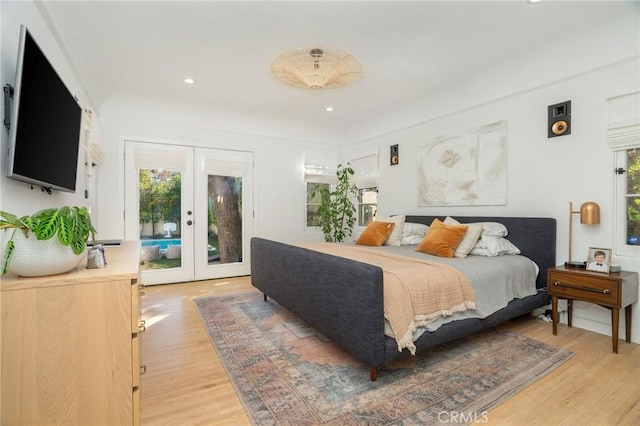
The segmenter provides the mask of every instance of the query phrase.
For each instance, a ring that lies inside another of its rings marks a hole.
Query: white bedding
[[[477,309],[456,313],[450,316],[440,318],[423,328],[418,328],[414,334],[414,341],[426,331],[434,331],[444,324],[460,319],[473,318],[484,318],[503,308],[513,299],[522,298],[536,294],[536,280],[539,269],[537,265],[527,257],[519,255],[509,255],[488,257],[471,255],[465,258],[443,258],[414,251],[416,246],[383,246],[381,247],[367,247],[373,249],[387,251],[393,254],[435,262],[443,263],[456,268],[466,276],[474,290],[476,299]],[[393,338],[393,333],[386,323],[384,333]]]

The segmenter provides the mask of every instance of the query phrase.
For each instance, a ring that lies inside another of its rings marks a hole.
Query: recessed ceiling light
[[[195,82],[195,80],[191,78],[185,78],[184,81],[186,84],[194,84]]]
[[[334,109],[333,107],[329,106],[328,106],[324,109],[328,112],[332,112]]]

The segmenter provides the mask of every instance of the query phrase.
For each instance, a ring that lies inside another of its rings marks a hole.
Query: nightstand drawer
[[[572,327],[573,305],[573,300],[599,304],[611,311],[612,345],[613,353],[618,353],[619,310],[624,309],[625,313],[626,342],[631,343],[632,306],[638,299],[638,273],[626,271],[606,274],[576,269],[568,269],[562,266],[558,266],[547,269],[547,289],[551,299],[553,336],[557,335],[558,319],[558,299],[568,299],[567,308],[567,326]]]
[[[620,287],[617,280],[608,280],[603,277],[598,277],[585,275],[581,276],[573,274],[566,274],[555,272],[550,272],[548,276],[548,290],[549,294],[562,298],[582,300],[608,306],[619,307],[620,303]]]

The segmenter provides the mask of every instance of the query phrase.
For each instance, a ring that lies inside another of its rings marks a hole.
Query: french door
[[[253,233],[253,154],[249,152],[214,149],[125,140],[125,240],[141,240],[141,271],[143,284],[159,284],[246,275],[250,273],[249,254],[249,241]]]

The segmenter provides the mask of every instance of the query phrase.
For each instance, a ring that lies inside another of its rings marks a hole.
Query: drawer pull
[[[146,373],[147,369],[146,365],[143,365],[139,367],[139,374],[142,375]]]
[[[555,286],[574,289],[585,291],[594,292],[594,293],[611,294],[611,291],[608,289],[596,289],[587,287],[583,287],[563,284],[557,281],[554,281],[553,284]]]

